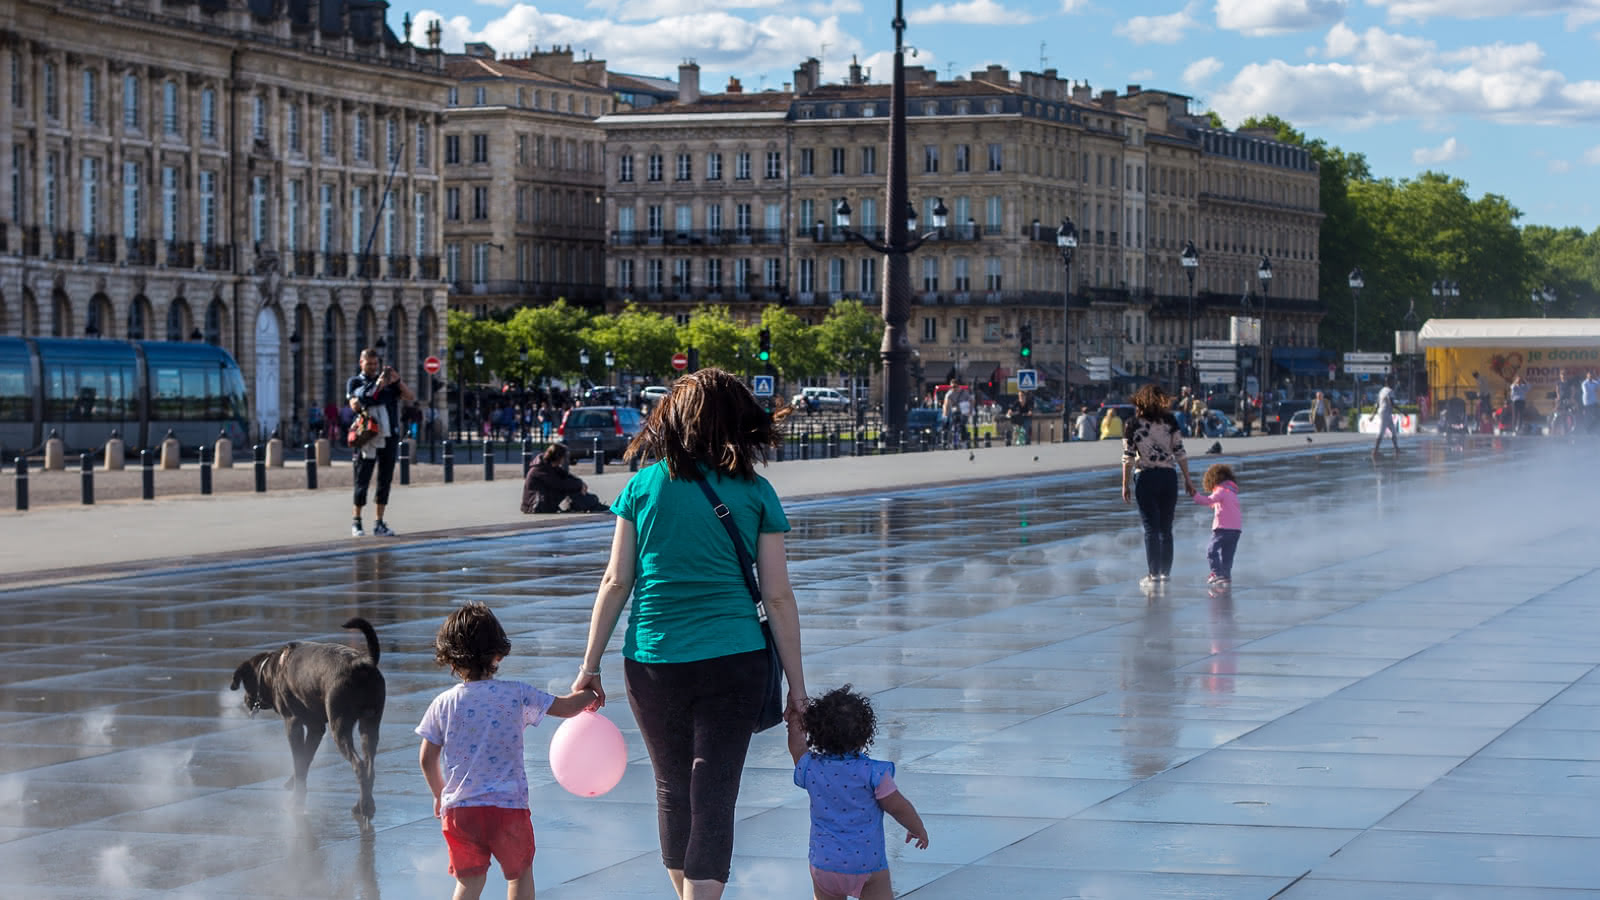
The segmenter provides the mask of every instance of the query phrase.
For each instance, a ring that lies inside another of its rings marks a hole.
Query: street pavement
[[[1600,670],[1599,576],[1589,528],[1599,497],[1587,448],[1488,440],[1457,451],[1427,438],[1372,459],[1364,439],[1224,442],[1239,476],[1245,524],[1231,597],[1209,598],[1203,584],[1210,513],[1185,501],[1178,514],[1178,561],[1169,590],[1147,597],[1136,514],[1117,497],[1114,443],[773,465],[768,471],[791,513],[790,566],[802,614],[808,687],[815,693],[848,681],[873,697],[880,725],[872,755],[897,762],[897,781],[929,825],[931,847],[916,851],[886,822],[897,895],[924,900],[955,898],[1600,898]],[[431,661],[432,633],[455,604],[477,598],[496,608],[514,643],[500,674],[558,692],[571,682],[608,544],[608,518],[560,517],[540,528],[515,515],[514,482],[420,488],[396,497],[395,516],[429,516],[440,532],[386,543],[324,534],[345,524],[336,499],[304,493],[38,511],[0,521],[23,552],[5,565],[29,583],[0,596],[0,898],[442,898],[452,887],[411,730],[429,700],[451,682]],[[289,752],[277,721],[247,716],[226,683],[238,661],[289,639],[359,640],[338,626],[356,613],[379,625],[389,697],[378,762],[377,819],[366,833],[349,816],[355,779],[329,745],[319,754],[304,815],[286,809]],[[550,722],[527,733],[538,891],[545,900],[671,897],[656,851],[652,776],[633,719],[618,695],[605,710],[627,737],[631,762],[620,786],[597,800],[569,796],[549,775]],[[808,897],[806,796],[793,785],[781,732],[757,735],[742,783],[730,899]],[[167,529],[190,520],[185,561],[114,517],[125,509]],[[64,576],[53,542],[77,543],[84,571]],[[141,564],[127,544],[154,549]]]

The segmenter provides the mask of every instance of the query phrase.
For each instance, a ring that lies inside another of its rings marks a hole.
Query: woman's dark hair
[[[1131,399],[1136,415],[1140,418],[1150,422],[1164,422],[1175,425],[1177,421],[1170,410],[1169,397],[1159,384],[1147,383],[1138,389]]]
[[[652,458],[662,460],[673,479],[700,480],[697,464],[702,463],[715,471],[749,480],[755,478],[755,462],[766,463],[772,450],[782,438],[775,424],[788,414],[787,408],[774,415],[763,410],[745,383],[723,370],[705,368],[677,379],[667,397],[657,404],[625,452],[625,460]]]
[[[492,676],[497,671],[497,658],[509,655],[511,644],[502,627],[490,609],[481,602],[473,601],[467,603],[449,615],[438,631],[435,643],[435,662],[442,666],[448,666],[465,680],[479,680]]]
[[[1209,493],[1215,490],[1217,486],[1225,482],[1237,482],[1235,475],[1230,466],[1220,463],[1210,465],[1204,475],[1202,485],[1205,492]]]
[[[552,443],[540,454],[539,461],[546,465],[557,466],[567,463],[569,456],[569,451],[566,445],[561,443]]]
[[[808,747],[815,752],[826,755],[846,755],[862,751],[873,742],[876,726],[875,714],[868,697],[853,691],[850,683],[811,699],[804,714],[803,723]]]

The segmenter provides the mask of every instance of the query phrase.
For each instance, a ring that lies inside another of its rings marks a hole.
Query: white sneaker
[[[351,532],[353,537],[361,537],[365,536],[365,532],[361,522],[358,520],[353,522]]]
[[[1160,585],[1164,586],[1170,581],[1170,575],[1162,574],[1155,576]]]
[[[380,519],[375,524],[373,531],[374,536],[395,536],[395,534],[384,521]]]
[[[1157,590],[1160,584],[1158,576],[1148,575],[1140,579],[1139,585],[1141,589],[1147,592]]]

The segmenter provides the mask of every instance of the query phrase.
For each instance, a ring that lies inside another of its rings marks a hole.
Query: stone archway
[[[166,319],[166,326],[165,339],[172,342],[181,342],[191,338],[192,316],[187,300],[180,295],[175,297],[169,302]]]
[[[111,301],[107,295],[98,292],[91,297],[88,307],[84,332],[84,336],[110,338],[114,337],[114,313]]]
[[[40,321],[37,301],[31,289],[24,287],[22,291],[20,310],[19,334],[23,336],[39,336]]]
[[[227,315],[226,306],[220,297],[214,297],[207,306],[203,336],[205,341],[216,346],[224,346],[224,325]]]
[[[74,334],[72,305],[70,299],[64,290],[58,287],[52,291],[51,312],[51,335],[57,337],[69,337]]]
[[[149,324],[152,317],[150,302],[145,295],[139,294],[133,298],[129,306],[126,336],[131,340],[143,340],[152,338]]]
[[[335,296],[326,310],[324,316],[322,356],[323,402],[328,407],[336,409],[344,404],[343,383],[339,378],[343,368],[340,350],[343,345],[344,316]]]
[[[264,439],[279,427],[281,418],[281,343],[282,339],[279,310],[275,305],[261,308],[256,318],[254,333],[254,408],[258,436]]]
[[[408,325],[406,313],[402,306],[397,304],[390,309],[384,333],[386,348],[383,360],[387,365],[391,365],[405,378],[407,360],[405,355],[408,350]]]

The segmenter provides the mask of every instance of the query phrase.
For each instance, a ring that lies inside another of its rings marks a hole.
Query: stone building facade
[[[1179,258],[1188,239],[1203,249],[1197,316],[1210,316],[1197,338],[1226,326],[1223,285],[1245,263],[1246,245],[1284,254],[1273,300],[1284,308],[1283,335],[1316,333],[1316,172],[1302,151],[1266,139],[1205,130],[1178,94],[1089,90],[1049,72],[1013,74],[996,66],[950,81],[920,67],[907,67],[909,189],[922,233],[941,199],[950,221],[913,255],[911,341],[926,381],[954,370],[977,381],[1016,367],[1020,326],[1032,327],[1035,367],[1059,386],[1069,343],[1074,386],[1086,382],[1085,356],[1108,355],[1117,371],[1172,377],[1187,334],[1172,317],[1187,308],[1188,285]],[[739,318],[754,318],[765,303],[780,302],[816,321],[841,297],[880,302],[884,259],[835,229],[833,211],[840,198],[849,202],[853,230],[882,236],[890,86],[866,83],[855,66],[842,84],[821,84],[814,59],[797,69],[791,91],[700,93],[696,68],[681,69],[679,101],[603,117],[607,150],[608,297],[613,304],[633,300],[682,316],[704,302],[731,304]],[[1056,241],[1056,228],[1069,217],[1078,231],[1070,284]],[[1246,194],[1216,200],[1211,183],[1252,185]],[[1251,229],[1252,240],[1223,240],[1228,228]],[[1229,142],[1246,142],[1258,148],[1240,157]]]
[[[0,8],[0,197],[0,333],[208,341],[229,350],[244,370],[255,429],[300,438],[312,407],[342,405],[345,379],[355,372],[360,348],[377,345],[428,403],[433,401],[421,361],[444,345],[445,288],[440,280],[441,126],[447,84],[439,51],[417,48],[384,26],[387,3],[350,0],[275,3],[270,0],[82,0],[72,4],[19,0]]]
[[[603,296],[604,221],[601,201],[604,188],[604,134],[594,121],[616,105],[603,60],[574,60],[570,46],[500,59],[487,44],[469,44],[464,54],[447,56],[446,69],[452,81],[447,100],[448,120],[444,133],[444,278],[450,286],[451,306],[482,316],[496,310],[563,298],[572,303],[598,306]]]

